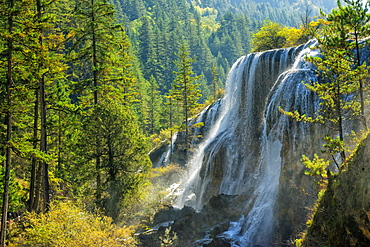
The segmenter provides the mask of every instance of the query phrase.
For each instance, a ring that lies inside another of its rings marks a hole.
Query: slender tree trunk
[[[185,121],[185,148],[186,146],[185,153],[185,159],[186,163],[188,161],[188,157],[190,145],[189,134],[188,118],[189,113],[188,98],[188,83],[185,75],[184,77],[184,103]]]
[[[97,52],[97,42],[95,26],[95,1],[91,0],[91,6],[92,10],[91,14],[92,28],[92,46],[93,52],[92,56],[93,70],[93,76],[94,96],[94,100],[93,104],[96,106],[98,103],[98,85],[99,87],[98,78],[98,72],[97,67],[98,69]],[[100,145],[99,140],[97,140],[95,164],[97,176],[96,174],[96,182],[97,186],[96,193],[96,201],[99,203],[101,200],[101,175],[100,171],[101,167],[100,154]]]
[[[47,124],[46,120],[47,116],[46,103],[45,80],[45,76],[46,75],[42,74],[40,80],[40,107],[41,129],[41,134],[40,149],[43,153],[47,154],[48,151],[47,146]],[[43,195],[44,199],[43,210],[49,210],[50,202],[50,195],[49,172],[49,166],[48,162],[43,162],[43,171],[44,169],[43,178]],[[40,54],[40,62],[39,64],[40,68],[44,68],[44,64],[43,51],[43,31],[40,29],[39,44],[41,50],[39,56]],[[36,0],[38,18],[40,22],[43,15],[42,11],[41,0]]]
[[[113,152],[112,141],[110,135],[107,136],[108,160],[109,174],[109,178],[110,182],[115,181],[116,179],[116,168],[114,164],[114,156]]]
[[[45,82],[44,77],[42,77],[41,81],[40,90],[41,112],[40,117],[41,115],[41,135],[40,150],[46,154],[47,154],[48,151],[47,146],[47,132],[46,113]],[[43,186],[44,204],[43,208],[46,210],[49,210],[50,198],[49,171],[49,166],[48,162],[42,162],[43,164]]]
[[[341,142],[345,141],[344,140],[344,136],[343,123],[342,109],[340,95],[340,86],[338,83],[337,88],[336,105],[337,111],[338,123],[339,137]],[[341,150],[340,154],[342,163],[344,162],[346,158],[345,151],[346,150]]]
[[[38,161],[37,163],[37,158],[33,157],[32,159],[31,174],[30,184],[29,201],[28,209],[30,212],[36,209],[38,205],[35,205],[35,193],[37,174],[37,167]],[[39,108],[39,89],[36,89],[35,92],[34,114],[33,138],[33,149],[37,150],[38,136],[38,128]]]
[[[42,162],[37,162],[38,166],[38,167],[36,170],[36,182],[35,193],[33,210],[40,212],[41,211],[40,206],[40,201],[42,189],[43,179],[43,173],[44,167]]]
[[[7,39],[7,46],[8,50],[7,55],[7,67],[6,90],[6,98],[8,109],[6,117],[7,128],[6,141],[6,152],[5,150],[6,158],[5,165],[4,188],[3,196],[2,215],[1,222],[0,245],[2,247],[6,246],[5,245],[6,238],[7,220],[9,197],[10,171],[11,167],[11,148],[10,143],[12,136],[12,85],[13,77],[12,79],[13,72],[12,68],[13,64],[13,41],[11,36]],[[10,35],[12,34],[13,30],[13,15],[14,1],[10,0],[8,2],[9,13],[8,20],[8,31]]]
[[[97,105],[98,103],[98,72],[97,68],[98,64],[97,59],[97,43],[95,29],[95,14],[93,9],[92,12],[92,21],[93,25],[92,30],[92,41],[93,55],[92,59],[93,65],[93,77],[94,95],[94,105]],[[94,0],[92,0],[92,6],[94,6]]]
[[[117,169],[114,163],[114,158],[113,143],[110,135],[107,136],[108,158],[109,175],[109,179],[108,183],[110,187],[110,197],[109,199],[111,207],[109,208],[108,209],[108,215],[113,218],[114,221],[116,221],[118,216],[119,208],[118,210],[119,195],[118,197],[119,192],[117,190]]]
[[[7,225],[7,216],[8,212],[9,196],[10,173],[11,165],[11,150],[10,143],[12,135],[12,124],[11,101],[11,90],[9,86],[7,84],[7,101],[8,105],[7,120],[7,131],[6,142],[7,140],[6,155],[5,170],[4,183],[3,202],[2,209],[1,230],[1,234],[0,245],[1,247],[5,246],[6,233]],[[6,82],[11,84],[11,81]]]
[[[360,105],[361,103],[361,117],[366,131],[367,129],[367,123],[365,115],[365,107],[363,91],[364,91],[363,86],[363,82],[361,78],[359,81]],[[356,59],[357,67],[361,66],[360,54],[359,41],[358,34],[356,30],[355,31],[355,35],[356,49],[357,57]]]

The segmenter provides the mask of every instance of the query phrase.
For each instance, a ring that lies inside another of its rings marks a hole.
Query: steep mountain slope
[[[318,15],[321,8],[326,13],[336,6],[337,0],[325,0],[327,1],[319,0],[308,1],[296,0],[202,0],[197,1],[188,1],[198,4],[203,7],[210,7],[215,9],[221,13],[228,12],[228,11],[239,14],[247,14],[252,21],[262,21],[266,19],[286,25],[291,26],[299,26],[300,16],[305,13],[306,9],[308,6],[312,9],[311,15]]]
[[[197,59],[192,65],[195,75],[202,75],[197,82],[200,86],[202,96],[199,103],[204,103],[207,99],[214,100],[222,96],[228,72],[235,61],[240,57],[250,52],[252,35],[260,29],[266,19],[274,22],[293,27],[299,27],[301,22],[307,23],[318,13],[320,8],[327,9],[335,6],[336,0],[316,0],[312,1],[302,0],[269,0],[195,0],[113,0],[117,10],[118,17],[125,25],[132,44],[139,61],[137,68],[142,72],[143,76],[138,82],[145,89],[139,93],[142,97],[142,103],[137,105],[143,127],[150,134],[157,133],[162,129],[170,128],[170,110],[166,107],[157,107],[169,103],[167,98],[163,97],[171,88],[174,77],[176,54],[182,44],[187,43],[190,49],[190,56]],[[159,103],[154,108],[152,102],[158,99]],[[150,116],[149,111],[157,113],[150,115],[157,116],[154,120]],[[180,125],[176,119],[174,125]],[[156,93],[148,95],[148,91]],[[292,46],[299,45],[295,42]]]
[[[329,0],[325,1],[319,0],[310,1],[296,0],[201,0],[195,1],[189,0],[112,0],[118,9],[118,14],[127,27],[128,32],[140,60],[144,77],[149,81],[152,75],[158,84],[162,93],[167,93],[174,78],[172,73],[175,69],[173,63],[174,55],[181,43],[186,42],[190,45],[191,57],[198,57],[194,65],[194,71],[199,75],[205,75],[200,80],[205,100],[211,93],[210,85],[212,81],[211,67],[215,64],[219,76],[218,87],[223,89],[227,73],[235,61],[241,56],[250,52],[251,33],[256,32],[261,26],[263,21],[267,19],[288,26],[299,27],[303,17],[307,14],[311,17],[318,14],[321,7],[326,11],[336,6],[336,0]]]

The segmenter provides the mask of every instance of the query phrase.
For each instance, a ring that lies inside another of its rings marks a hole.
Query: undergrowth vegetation
[[[104,246],[108,247],[119,246],[136,246],[137,242],[133,237],[134,229],[127,227],[118,227],[113,223],[111,218],[104,216],[97,212],[91,213],[83,209],[83,207],[71,202],[54,202],[49,212],[41,214],[31,213],[26,213],[19,222],[13,222],[11,232],[12,237],[9,246],[38,246],[42,247],[53,246],[63,246],[67,247],[72,246],[76,247],[89,246]]]
[[[17,218],[12,220],[9,225],[9,247],[21,246],[26,247],[32,247],[37,246],[42,247],[57,246],[70,247],[94,246],[109,247],[122,246],[129,247],[138,245],[138,241],[135,237],[135,233],[145,231],[150,224],[154,215],[159,209],[164,204],[170,203],[172,199],[170,195],[171,191],[166,189],[170,183],[180,176],[182,171],[178,166],[172,165],[154,169],[142,192],[129,202],[126,203],[126,207],[122,209],[121,215],[119,223],[113,222],[112,218],[106,216],[101,212],[92,209],[92,205],[89,205],[89,201],[78,202],[66,201],[54,201],[51,206],[50,211],[43,213],[28,212]]]

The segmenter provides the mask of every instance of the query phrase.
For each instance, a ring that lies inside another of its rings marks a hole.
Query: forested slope
[[[274,0],[268,1],[236,0],[232,1],[220,0],[188,1],[160,0],[156,1],[150,0],[114,0],[113,2],[117,9],[118,19],[124,23],[141,66],[143,77],[147,82],[145,91],[155,92],[162,96],[157,96],[158,106],[167,101],[163,96],[169,91],[174,78],[173,72],[176,68],[173,62],[176,58],[175,54],[183,42],[188,44],[190,48],[190,57],[196,57],[193,67],[195,75],[203,75],[198,81],[202,95],[201,103],[212,96],[216,97],[213,84],[216,84],[216,90],[223,89],[227,74],[233,63],[241,56],[250,52],[252,34],[258,31],[266,19],[287,26],[299,28],[302,22],[319,14],[320,7],[327,12],[336,5],[336,0],[324,1],[296,1],[290,0],[278,1]],[[169,119],[170,113],[152,104],[143,103],[139,108],[143,122],[148,124],[144,128],[151,133],[156,133],[162,128],[170,127],[165,119]],[[156,114],[155,125],[148,123],[154,120],[148,117],[148,112],[153,111],[153,106]],[[144,100],[153,101],[154,95],[144,95]]]

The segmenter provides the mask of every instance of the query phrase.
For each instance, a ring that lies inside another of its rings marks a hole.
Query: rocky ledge
[[[221,235],[230,228],[230,222],[237,221],[242,213],[240,209],[245,208],[240,205],[245,201],[244,195],[236,196],[222,195],[213,196],[200,212],[196,212],[193,208],[185,206],[182,210],[168,206],[157,213],[154,218],[152,228],[148,231],[139,235],[141,246],[149,246],[154,247],[161,246],[163,239],[174,239],[175,232],[177,237],[173,246],[206,246],[210,247],[215,246],[221,247],[231,246],[228,240]]]

